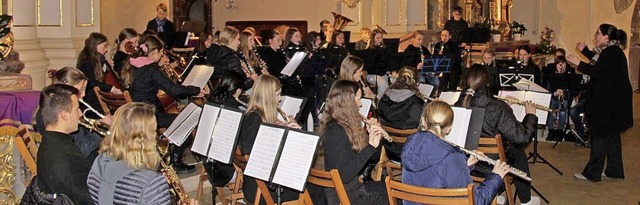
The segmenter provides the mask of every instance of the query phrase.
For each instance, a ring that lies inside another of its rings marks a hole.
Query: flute
[[[382,130],[382,137],[389,142],[393,142],[393,137],[392,139],[386,131]],[[372,125],[372,123],[370,121],[365,118],[363,118],[362,121],[365,125],[371,127]]]
[[[492,159],[488,157],[471,151],[461,147],[453,143],[443,139],[446,143],[450,144],[455,147],[468,154],[473,156],[480,161],[482,161],[486,162],[491,165],[496,165],[496,160]],[[512,174],[521,178],[527,181],[531,181],[532,179],[524,172],[513,167],[509,166],[508,172]]]
[[[507,97],[505,97],[494,95],[495,98],[503,101],[509,104],[516,104],[524,106],[525,102],[520,100]],[[533,103],[536,109],[549,112],[550,112],[554,111],[548,107],[538,104]]]

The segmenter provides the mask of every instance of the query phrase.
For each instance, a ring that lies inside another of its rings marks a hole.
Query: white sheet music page
[[[373,101],[372,100],[372,99],[365,98],[361,98],[361,105],[362,105],[359,109],[359,113],[365,118],[369,117],[368,116],[369,111],[371,107]]]
[[[202,89],[203,89],[210,78],[214,71],[214,67],[205,65],[194,65],[192,69],[188,76],[185,79],[182,84],[183,85],[187,86],[189,85],[198,87]]]
[[[544,88],[534,82],[530,80],[524,79],[526,78],[522,78],[517,82],[513,83],[512,85],[520,90],[533,91],[546,93],[550,92]]]
[[[191,150],[195,152],[204,156],[207,156],[208,149],[210,144],[215,123],[216,123],[220,110],[220,108],[209,104],[205,104],[201,115],[196,134]]]
[[[441,92],[439,98],[450,105],[454,105],[458,100],[461,92]]]
[[[445,135],[445,140],[456,144],[461,147],[465,147],[466,142],[467,134],[469,127],[472,110],[464,108],[456,107],[452,107],[454,113],[454,117],[451,131],[446,137]]]
[[[215,160],[223,163],[230,164],[232,156],[235,151],[235,144],[239,129],[241,125],[242,113],[241,111],[235,111],[227,109],[222,109],[216,125],[213,131],[211,146],[208,156],[209,157]]]
[[[434,86],[432,85],[421,83],[420,83],[418,87],[419,91],[425,96],[430,97],[431,94],[434,88]]]
[[[280,104],[280,106],[281,110],[285,112],[287,116],[291,116],[295,117],[301,110],[302,102],[303,104],[303,99],[294,97],[286,96],[282,96],[282,100]],[[281,121],[285,121],[281,115],[277,115],[277,118]]]
[[[526,100],[531,100],[533,103],[541,105],[547,107],[549,107],[551,99],[551,94],[549,93],[544,93],[534,92],[528,91],[530,92],[526,92],[525,99]],[[536,115],[538,118],[538,124],[545,125],[547,121],[547,117],[549,113],[545,111],[537,109],[536,111]],[[526,112],[522,115],[525,116]]]
[[[170,127],[174,125],[174,124],[178,124],[174,131],[170,133],[168,137],[169,141],[174,144],[180,146],[185,140],[198,123],[199,119],[202,110],[203,109],[192,103],[190,103],[178,116],[174,121]],[[187,115],[183,118],[179,115]],[[187,110],[190,106],[191,106],[191,109]]]
[[[315,135],[290,130],[288,133],[272,182],[300,191],[303,191],[315,154],[319,137]]]
[[[261,125],[258,131],[257,136],[248,161],[244,174],[265,181],[269,181],[274,163],[285,132],[285,128],[274,127],[265,125]]]
[[[296,52],[291,58],[287,65],[282,69],[281,74],[288,76],[292,76],[292,75],[304,59],[306,55],[306,52]]]
[[[507,97],[512,97],[519,100],[524,100],[525,98],[526,92],[524,91],[500,91],[498,96]],[[515,116],[517,120],[521,122],[524,118],[525,112],[524,106],[515,104],[511,104],[510,106],[512,109]]]

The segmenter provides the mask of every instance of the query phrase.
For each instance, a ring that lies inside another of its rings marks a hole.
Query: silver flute
[[[446,142],[468,154],[473,156],[480,161],[482,161],[486,162],[491,165],[496,165],[496,160],[492,159],[488,157],[471,151],[461,147],[453,143],[446,140],[443,140]],[[532,179],[524,172],[513,167],[509,166],[508,172],[523,179],[527,181],[531,181]]]

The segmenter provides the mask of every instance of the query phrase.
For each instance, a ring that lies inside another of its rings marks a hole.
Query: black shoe
[[[373,181],[372,174],[373,169],[374,169],[376,164],[368,164],[364,171],[363,170],[362,177],[363,181]]]
[[[188,165],[182,162],[178,163],[171,164],[175,172],[180,174],[191,173],[195,171],[196,170],[196,166],[194,165]]]

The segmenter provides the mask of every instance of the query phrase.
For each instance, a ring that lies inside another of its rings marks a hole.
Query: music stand
[[[535,73],[530,73],[524,72],[523,66],[520,64],[515,63],[517,64],[513,64],[499,65],[497,69],[500,87],[512,87],[512,84],[518,81],[523,78],[532,81],[534,81],[535,77]]]
[[[571,100],[573,99],[570,91],[576,91],[585,90],[586,86],[582,82],[582,75],[576,74],[571,74],[567,73],[565,74],[553,74],[549,76],[549,82],[553,90],[559,89],[563,89],[566,96],[560,105],[560,112],[566,112],[565,124],[562,130],[565,135],[570,133],[586,147],[589,147],[589,144],[581,137],[577,133],[574,129],[570,127],[569,122],[569,110],[566,110],[564,103],[571,103],[571,101],[567,102],[566,99]],[[562,135],[556,139],[553,148],[555,149],[556,145],[566,136]]]
[[[190,32],[196,34],[194,35],[199,35],[204,29],[206,25],[206,22],[202,21],[184,21],[182,24],[180,31],[183,32]]]
[[[425,57],[423,61],[423,65],[421,70],[421,74],[434,73],[449,73],[452,71],[450,70],[451,66],[452,59],[450,56],[446,55],[430,55]]]

